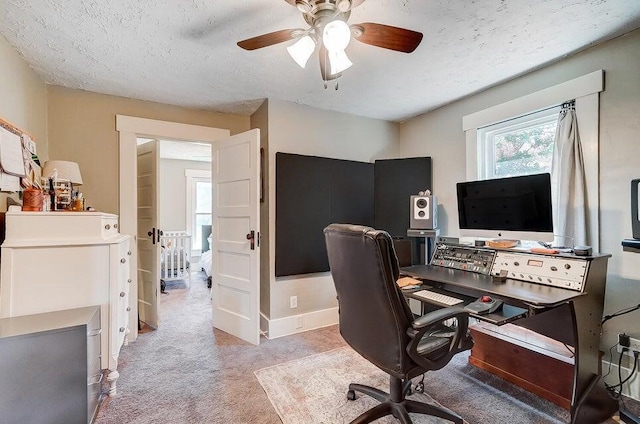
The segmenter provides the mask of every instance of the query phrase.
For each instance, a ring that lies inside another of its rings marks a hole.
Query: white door
[[[212,142],[212,302],[213,325],[217,328],[254,344],[259,344],[259,230],[260,163],[259,142],[259,130],[255,129],[223,140]]]
[[[159,155],[158,142],[154,140],[137,146],[137,215],[138,275],[138,303],[139,319],[155,329],[159,325],[159,304],[158,297],[160,289],[160,280],[159,276],[160,260],[158,217],[158,175]]]

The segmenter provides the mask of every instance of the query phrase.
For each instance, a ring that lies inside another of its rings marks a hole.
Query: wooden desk
[[[585,288],[581,292],[531,283],[513,279],[497,282],[489,276],[461,270],[429,265],[419,265],[401,268],[402,273],[424,281],[435,289],[469,301],[486,294],[502,299],[505,305],[502,312],[475,317],[498,325],[517,320],[519,325],[574,347],[575,351],[575,360],[570,410],[572,423],[586,424],[603,422],[617,412],[617,402],[609,397],[601,378],[601,364],[599,349],[601,327],[608,255],[596,255],[583,258],[588,264]]]

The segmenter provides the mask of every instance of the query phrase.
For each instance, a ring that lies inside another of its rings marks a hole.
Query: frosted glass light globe
[[[351,37],[351,32],[347,23],[341,20],[337,19],[326,24],[323,30],[323,37],[322,37],[324,45],[329,51],[333,51],[344,50],[349,44]]]

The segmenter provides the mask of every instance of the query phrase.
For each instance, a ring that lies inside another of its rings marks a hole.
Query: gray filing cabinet
[[[4,424],[44,423],[49,424],[91,423],[101,399],[101,384],[102,376],[100,362],[101,341],[100,306],[82,308],[0,319],[0,421]]]

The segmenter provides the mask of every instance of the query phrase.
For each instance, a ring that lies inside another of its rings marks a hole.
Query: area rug
[[[284,424],[335,424],[348,423],[363,412],[378,404],[376,400],[358,393],[356,401],[347,401],[346,394],[350,383],[355,382],[375,387],[388,392],[389,376],[364,359],[348,346],[254,371],[257,378]],[[410,414],[415,424],[438,424],[451,422],[438,418],[414,414]],[[423,402],[437,404],[432,398],[425,394],[413,394],[408,398]],[[381,424],[397,424],[398,421],[390,416],[376,421]]]

